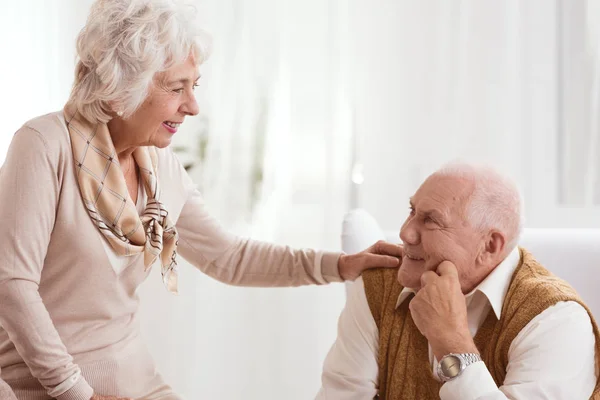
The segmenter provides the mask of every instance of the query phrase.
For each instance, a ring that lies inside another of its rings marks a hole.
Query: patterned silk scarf
[[[129,193],[107,125],[101,123],[92,124],[85,120],[69,103],[64,110],[65,121],[69,132],[81,196],[91,218],[117,254],[123,256],[132,256],[140,253],[144,253],[144,264],[147,271],[160,255],[162,280],[170,292],[177,293],[177,274],[176,251],[178,236],[176,229],[163,205],[160,201],[160,189],[157,173],[157,156],[155,147],[139,147],[132,153],[140,171],[141,178],[148,198],[144,212],[140,217]]]

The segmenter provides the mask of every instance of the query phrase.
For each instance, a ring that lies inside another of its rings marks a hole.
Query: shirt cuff
[[[82,376],[79,376],[79,379],[75,382],[73,386],[60,395],[55,396],[57,400],[90,400],[94,393],[93,389]]]
[[[342,282],[343,280],[340,276],[338,265],[339,259],[342,253],[334,252],[322,252],[320,261],[321,265],[321,274],[324,279],[327,283],[338,282]]]
[[[441,400],[474,400],[499,390],[496,384],[483,361],[479,361],[470,365],[456,378],[444,384],[440,390],[439,394]]]

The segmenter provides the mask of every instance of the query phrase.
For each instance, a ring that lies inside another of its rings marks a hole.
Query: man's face
[[[405,255],[398,273],[398,281],[403,286],[417,290],[421,289],[420,278],[423,273],[430,270],[435,271],[440,263],[445,260],[450,261],[457,266],[461,283],[465,284],[465,278],[476,266],[476,260],[485,243],[483,235],[467,221],[466,210],[471,195],[474,189],[473,183],[465,179],[433,175],[426,180],[411,199],[410,206],[410,214],[401,228],[400,237],[404,244]]]

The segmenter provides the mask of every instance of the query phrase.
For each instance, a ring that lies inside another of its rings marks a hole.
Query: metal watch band
[[[446,382],[451,380],[462,374],[462,373],[466,367],[476,362],[482,361],[480,355],[475,353],[452,353],[443,357],[440,361],[437,368],[438,377],[439,377],[441,381]],[[457,358],[460,362],[460,367],[459,371],[455,374],[451,376],[446,376],[443,371],[443,361],[448,357],[453,357]]]
[[[481,357],[479,354],[473,353],[463,353],[457,355],[461,358],[465,364],[465,367],[473,363],[477,362],[482,361]]]

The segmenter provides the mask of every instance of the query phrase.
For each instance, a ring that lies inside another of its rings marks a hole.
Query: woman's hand
[[[90,400],[135,400],[133,399],[128,397],[126,398],[114,396],[104,396],[96,394],[94,394],[91,398]]]
[[[359,253],[350,255],[341,255],[338,264],[338,268],[341,278],[345,280],[349,280],[353,281],[361,275],[363,271],[370,268],[381,267],[393,268],[400,266],[403,255],[403,248],[401,245],[389,243],[384,241],[379,241],[367,249]]]

